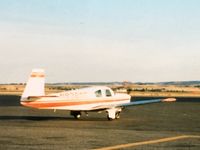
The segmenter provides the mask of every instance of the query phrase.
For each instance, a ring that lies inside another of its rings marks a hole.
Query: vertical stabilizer
[[[45,94],[44,85],[45,87],[45,77],[44,70],[42,69],[33,69],[27,83],[24,91],[22,95],[22,100],[25,99],[30,96],[44,96]]]

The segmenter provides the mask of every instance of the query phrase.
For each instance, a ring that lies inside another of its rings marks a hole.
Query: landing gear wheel
[[[115,117],[115,119],[119,119],[120,117],[120,112],[116,112]]]
[[[120,117],[120,112],[116,112],[115,114],[115,118],[110,118],[108,114],[107,116],[107,118],[110,122],[111,121],[115,119],[119,119]]]
[[[75,115],[74,116],[75,119],[80,119],[81,115],[82,114],[77,114]]]
[[[81,115],[81,112],[77,111],[71,111],[71,115],[74,116],[75,119],[80,119]]]
[[[109,117],[109,115],[107,115],[107,119],[110,121],[111,121],[115,119]]]

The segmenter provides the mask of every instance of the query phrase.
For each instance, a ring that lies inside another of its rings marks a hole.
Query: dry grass
[[[129,93],[132,96],[136,96],[155,97],[200,97],[200,88],[199,88],[192,86],[184,86],[164,85],[143,85],[131,84],[133,85],[123,86],[114,86],[110,87],[112,88],[117,92],[121,91],[120,90],[124,92],[125,91],[130,90]],[[24,89],[25,85],[0,85],[0,95],[21,95]],[[82,86],[76,86],[78,85],[72,86],[74,85],[56,86],[46,85],[45,90],[46,94],[53,93],[61,92],[61,91],[79,88]]]

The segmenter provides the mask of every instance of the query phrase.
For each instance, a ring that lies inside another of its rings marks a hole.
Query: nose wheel
[[[119,119],[120,117],[120,112],[116,112],[115,117],[116,118],[112,118],[108,116],[110,115],[107,115],[107,119],[110,121],[111,121],[115,119]]]
[[[116,112],[115,117],[115,119],[120,119],[120,112]]]
[[[121,108],[120,110],[119,108],[116,112],[116,109],[111,109],[107,110],[108,115],[107,113],[107,119],[111,121],[112,120],[121,118],[120,117]]]

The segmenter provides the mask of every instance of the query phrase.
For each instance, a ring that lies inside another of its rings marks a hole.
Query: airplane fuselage
[[[114,93],[110,88],[104,87],[90,87],[92,88],[88,88],[77,90],[68,91],[60,93],[53,94],[45,96],[31,96],[26,99],[22,100],[21,99],[21,104],[25,106],[41,109],[50,109],[69,110],[89,111],[94,110],[105,109],[112,105],[113,106],[118,104],[129,103],[130,101],[130,96],[126,94],[117,94],[119,93],[114,94]],[[101,95],[94,94],[98,91],[100,91]],[[109,95],[106,95],[105,91],[109,91]]]

